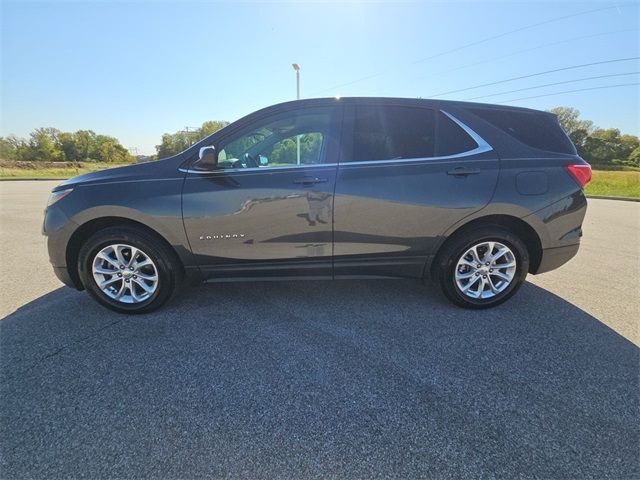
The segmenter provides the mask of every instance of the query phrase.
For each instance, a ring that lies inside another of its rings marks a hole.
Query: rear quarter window
[[[437,156],[449,156],[471,151],[477,148],[478,144],[458,125],[446,115],[440,111],[438,114],[438,120],[436,140],[437,144]]]
[[[513,111],[496,109],[469,109],[474,114],[493,125],[522,143],[534,148],[564,154],[576,154],[575,147],[562,129],[555,116],[543,113]]]

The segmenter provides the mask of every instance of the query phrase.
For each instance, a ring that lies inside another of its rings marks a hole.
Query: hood
[[[80,186],[87,186],[93,184],[114,182],[137,181],[149,180],[159,178],[168,178],[179,173],[178,170],[184,158],[180,154],[175,156],[159,160],[106,169],[87,173],[76,176],[64,181],[53,189],[54,191],[71,187]]]

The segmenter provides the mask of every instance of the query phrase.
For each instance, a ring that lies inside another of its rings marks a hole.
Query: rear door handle
[[[328,181],[326,178],[322,178],[309,176],[304,176],[306,177],[298,178],[293,180],[293,183],[298,184],[307,185],[307,186],[319,183],[325,183]]]
[[[480,173],[480,169],[469,168],[465,167],[457,167],[453,169],[446,172],[449,175],[464,177],[464,176],[475,175]]]

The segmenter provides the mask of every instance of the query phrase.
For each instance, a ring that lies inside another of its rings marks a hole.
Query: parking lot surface
[[[496,309],[478,312],[461,310],[445,302],[431,286],[412,281],[273,282],[200,286],[186,291],[174,303],[151,315],[127,317],[104,310],[83,293],[61,286],[50,269],[41,232],[42,211],[53,182],[0,182],[0,289],[0,477],[157,478],[231,477],[235,478],[392,477],[479,478],[640,478],[638,297],[640,203],[591,199],[581,252],[564,268],[530,279],[514,299]]]

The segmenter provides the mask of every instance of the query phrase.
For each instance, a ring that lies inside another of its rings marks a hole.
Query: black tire
[[[83,244],[80,250],[78,260],[78,269],[80,278],[88,293],[101,304],[110,309],[120,313],[135,314],[148,313],[158,308],[168,301],[175,293],[183,277],[181,265],[174,251],[160,239],[142,229],[131,226],[107,227],[95,233]],[[158,280],[156,289],[147,299],[138,303],[127,304],[111,298],[97,285],[92,272],[92,266],[95,256],[104,248],[110,245],[119,243],[130,245],[143,251],[153,262],[157,270]]]
[[[479,309],[494,307],[504,302],[516,293],[524,281],[529,270],[529,255],[527,247],[517,235],[501,226],[482,226],[456,234],[447,241],[438,254],[434,263],[433,274],[434,281],[438,284],[445,296],[455,304],[464,308]],[[458,262],[466,251],[473,246],[486,241],[496,241],[505,245],[513,252],[516,262],[516,271],[510,284],[501,292],[490,298],[472,298],[461,291],[456,282],[455,275]]]

